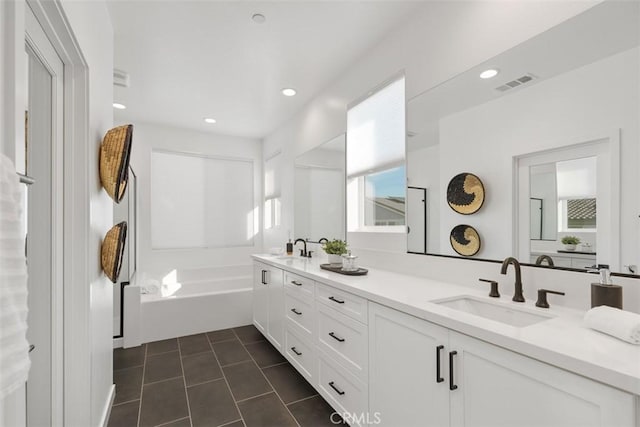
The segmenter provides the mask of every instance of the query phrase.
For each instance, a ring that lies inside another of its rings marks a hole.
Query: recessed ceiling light
[[[252,20],[256,23],[261,24],[265,22],[266,21],[266,17],[263,15],[259,13],[257,13],[252,15]]]
[[[204,121],[209,124],[215,124],[216,122],[216,120],[212,118],[204,118]]]
[[[480,78],[485,79],[489,79],[494,77],[499,74],[499,70],[495,69],[489,69],[484,71],[480,74]]]
[[[127,108],[124,104],[118,103],[113,103],[113,108],[122,110]]]
[[[291,88],[285,88],[283,89],[282,90],[282,94],[288,97],[292,97],[293,96],[297,93],[295,89]]]

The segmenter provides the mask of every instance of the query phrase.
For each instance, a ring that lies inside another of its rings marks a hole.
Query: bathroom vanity
[[[582,327],[582,312],[559,307],[536,308],[531,300],[521,304],[512,302],[510,295],[488,298],[485,291],[371,268],[368,276],[351,277],[321,270],[318,261],[300,258],[254,255],[253,323],[350,425],[377,424],[391,426],[480,426],[638,426],[640,383],[640,348]]]

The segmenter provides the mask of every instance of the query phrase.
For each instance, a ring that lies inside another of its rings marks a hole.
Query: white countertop
[[[255,260],[310,278],[442,326],[601,382],[640,396],[640,345],[633,345],[584,327],[582,321],[585,312],[553,306],[553,295],[550,299],[551,309],[536,308],[535,301],[528,301],[522,304],[510,302],[512,295],[501,295],[500,302],[525,306],[527,310],[555,316],[549,320],[519,328],[459,311],[433,303],[432,301],[464,295],[486,298],[488,294],[489,284],[479,282],[477,288],[457,285],[429,279],[370,268],[367,276],[347,276],[321,269],[317,259],[263,255],[252,255]]]

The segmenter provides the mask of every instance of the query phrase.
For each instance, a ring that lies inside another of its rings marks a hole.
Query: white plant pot
[[[565,244],[564,247],[566,251],[575,251],[576,249],[576,245],[574,244]]]
[[[341,255],[333,254],[327,254],[329,263],[333,266],[341,266],[342,264],[342,259]]]

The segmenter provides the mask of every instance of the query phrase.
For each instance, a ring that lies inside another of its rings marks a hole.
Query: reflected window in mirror
[[[281,181],[280,172],[281,152],[279,151],[267,157],[264,163],[264,222],[265,229],[279,228],[281,222]]]
[[[405,224],[406,186],[405,151],[405,84],[404,75],[386,84],[349,108],[347,115],[347,197],[348,231],[394,231],[403,232]]]

